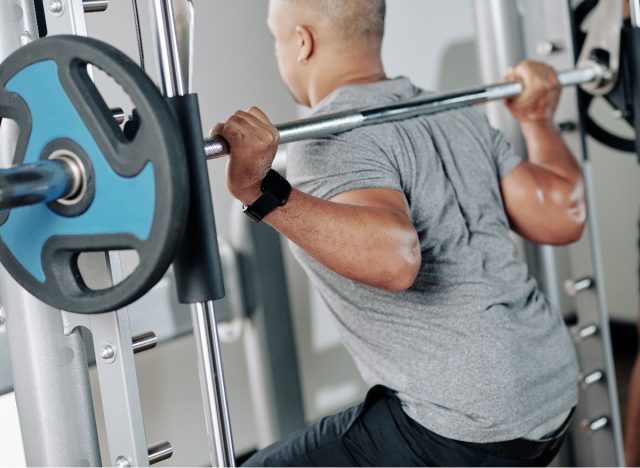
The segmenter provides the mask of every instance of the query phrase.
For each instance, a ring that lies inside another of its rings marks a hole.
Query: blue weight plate
[[[89,189],[76,210],[49,204],[41,204],[12,209],[0,222],[0,261],[14,278],[36,297],[57,308],[80,313],[99,313],[126,306],[146,293],[163,275],[173,259],[182,237],[188,209],[188,175],[183,142],[172,112],[154,84],[136,64],[115,48],[96,40],[71,36],[56,36],[36,41],[20,49],[0,65],[0,116],[16,120],[20,130],[13,164],[30,163],[49,156],[53,150],[65,150],[79,156],[89,174]],[[129,277],[112,287],[96,290],[87,287],[78,269],[77,258],[81,252],[136,249],[141,262]],[[87,65],[94,65],[115,80],[130,96],[139,119],[138,129],[131,140],[125,137],[115,122],[108,107],[88,74]]]

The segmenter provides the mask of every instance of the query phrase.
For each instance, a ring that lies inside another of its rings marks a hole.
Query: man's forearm
[[[548,170],[572,183],[580,182],[581,178],[581,171],[580,167],[559,133],[551,121],[534,121],[521,123],[521,127],[525,140],[528,153],[529,161]]]
[[[275,210],[263,219],[265,221],[292,241],[321,263],[337,273],[350,279],[376,287],[391,290],[399,290],[406,289],[412,285],[419,269],[421,260],[419,242],[413,225],[402,216],[384,209],[330,202],[313,197],[294,189],[286,205]]]

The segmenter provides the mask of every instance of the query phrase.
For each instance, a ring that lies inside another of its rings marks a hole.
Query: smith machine
[[[141,68],[113,46],[86,37],[84,13],[106,9],[108,0],[9,0],[0,7],[0,158],[5,169],[0,170],[0,288],[13,370],[13,380],[27,460],[30,465],[101,465],[82,331],[90,333],[96,358],[108,444],[108,462],[117,466],[149,465],[171,456],[173,448],[167,441],[148,445],[145,436],[132,354],[150,347],[156,338],[152,333],[132,337],[127,306],[144,296],[173,265],[178,302],[191,308],[210,451],[214,466],[234,466],[235,460],[213,302],[224,297],[223,270],[233,270],[220,259],[205,159],[225,156],[228,147],[222,139],[202,139],[197,95],[190,93],[194,8],[191,0],[151,0],[162,89],[158,89]],[[529,260],[553,304],[579,320],[574,330],[584,372],[580,382],[584,390],[571,437],[571,462],[582,465],[623,464],[621,433],[593,193],[593,180],[584,142],[589,96],[606,96],[632,124],[640,102],[631,85],[640,70],[630,50],[639,37],[640,1],[632,2],[632,24],[622,22],[622,0],[586,1],[574,12],[569,1],[475,0],[479,49],[484,78],[497,82],[498,74],[525,56],[543,58],[559,70],[563,86],[580,85],[583,91],[567,90],[557,118],[576,154],[582,154],[591,216],[586,238],[568,249],[528,248]],[[325,136],[368,125],[502,99],[523,92],[520,83],[500,83],[383,107],[357,110],[279,125],[281,143]],[[303,423],[302,410],[286,410],[280,389],[301,409],[296,372],[270,380],[268,392],[280,417],[275,425],[263,428],[263,442]],[[131,113],[109,108],[92,80],[99,69],[125,89],[132,103]],[[268,320],[261,316],[256,349],[263,351],[273,346]],[[244,226],[245,237],[253,244],[278,237]],[[518,141],[505,118],[492,108],[492,118]],[[279,373],[274,364],[262,363],[261,373]],[[585,30],[574,19],[592,13]],[[291,338],[290,327],[277,332]],[[128,264],[131,250],[136,252],[136,259]]]

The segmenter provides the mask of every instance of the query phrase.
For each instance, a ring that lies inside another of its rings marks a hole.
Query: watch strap
[[[261,186],[262,195],[256,201],[250,205],[243,205],[243,212],[255,222],[259,222],[267,215],[279,206],[285,205],[288,200],[291,190],[291,186],[287,180],[278,173],[271,169],[263,180]]]

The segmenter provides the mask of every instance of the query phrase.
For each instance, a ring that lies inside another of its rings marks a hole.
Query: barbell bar
[[[506,82],[432,95],[425,98],[406,101],[390,105],[357,110],[353,110],[289,122],[277,125],[281,144],[334,135],[362,127],[460,108],[518,96],[524,89],[523,84],[518,82]],[[0,210],[60,199],[68,198],[82,183],[83,171],[71,170],[68,164],[51,164],[51,161],[41,161],[37,163],[0,170]],[[606,68],[596,65],[558,73],[559,82],[563,87],[596,83],[611,79]],[[205,153],[208,159],[216,159],[229,155],[229,146],[221,136],[204,139]]]
[[[521,82],[506,82],[497,84],[488,85],[451,92],[431,95],[425,98],[409,100],[391,105],[336,113],[289,122],[276,126],[280,135],[280,145],[314,138],[321,138],[363,127],[425,115],[433,114],[462,107],[481,104],[497,100],[515,97],[525,91]],[[599,83],[605,80],[610,80],[606,69],[597,65],[562,72],[557,75],[562,87],[592,83]],[[205,140],[205,152],[208,159],[217,159],[228,155],[229,149],[227,142],[221,137],[217,136]]]

